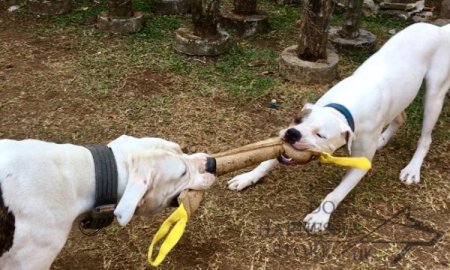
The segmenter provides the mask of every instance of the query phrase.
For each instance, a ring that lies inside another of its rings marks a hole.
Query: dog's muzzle
[[[206,173],[210,173],[216,175],[217,170],[217,166],[216,159],[212,157],[207,157],[207,159],[205,167],[205,171]],[[177,207],[180,205],[179,201],[179,197],[181,193],[180,191],[180,193],[173,197],[171,200],[169,205],[172,207]]]
[[[288,128],[290,129],[286,130],[283,140],[290,144],[293,144],[299,141],[302,137],[302,135],[299,130],[298,130],[294,128]]]

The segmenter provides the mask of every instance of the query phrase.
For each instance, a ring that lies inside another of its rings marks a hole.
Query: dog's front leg
[[[327,195],[318,208],[317,208],[311,213],[306,216],[304,220],[306,229],[311,232],[315,233],[323,231],[328,227],[328,223],[331,215],[339,204],[358,183],[367,172],[367,170],[353,169],[349,169],[346,175],[341,182],[332,192]]]
[[[328,223],[331,215],[341,202],[359,182],[369,170],[364,170],[352,168],[347,171],[347,172],[340,184],[331,192],[327,195],[318,208],[317,208],[311,213],[307,215],[304,219],[306,229],[314,233],[323,231],[328,227]],[[376,151],[376,143],[379,136],[373,136],[373,134],[380,134],[381,130],[377,132],[372,131],[365,134],[360,134],[361,138],[367,138],[364,140],[357,140],[352,143],[352,156],[358,157],[359,156],[366,157],[371,161]]]
[[[278,161],[275,159],[265,161],[260,164],[254,169],[252,171],[235,176],[234,178],[228,181],[228,188],[231,190],[235,190],[240,191],[247,187],[256,183],[278,164]]]

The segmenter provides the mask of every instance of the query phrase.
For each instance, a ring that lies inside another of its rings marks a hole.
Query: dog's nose
[[[284,136],[284,140],[289,143],[292,144],[293,144],[301,139],[302,135],[301,134],[297,129],[293,128],[289,128],[286,132]]]

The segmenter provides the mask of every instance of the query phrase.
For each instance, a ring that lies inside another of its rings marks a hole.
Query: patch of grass
[[[307,100],[310,103],[314,103],[320,98],[319,94],[313,91],[308,91],[304,93],[303,94],[303,99]]]
[[[346,53],[346,55],[350,61],[354,62],[357,66],[358,65],[368,59],[372,54],[372,52],[364,51],[360,51],[354,50]]]
[[[260,74],[264,70],[273,70],[276,65],[275,59],[276,57],[275,53],[269,49],[259,49],[248,47],[235,46],[230,53],[218,59],[217,63],[213,67],[212,65],[207,79],[212,83],[217,82],[217,78],[224,82],[224,89],[231,91],[233,94],[238,95],[261,96],[267,94],[268,91],[275,86],[276,82],[274,79]],[[259,62],[261,66],[257,66]]]
[[[382,16],[370,16],[366,17],[363,17],[362,26],[371,29],[375,31],[376,30],[384,31],[392,29],[403,29],[408,24],[403,21],[403,20],[395,18],[391,18]]]
[[[147,17],[146,20],[145,27],[140,31],[131,35],[131,36],[156,40],[172,39],[173,37],[172,31],[173,31],[181,27],[183,21],[181,16],[156,16],[154,17]]]
[[[132,4],[135,11],[141,11],[148,12],[150,9],[151,5],[153,1],[149,0],[133,0]]]
[[[274,31],[286,31],[290,33],[294,31],[296,27],[296,22],[300,16],[300,11],[299,7],[286,5],[277,5],[273,6],[264,6],[266,11],[270,12],[269,22],[271,26]]]
[[[168,53],[171,54],[165,62],[165,66],[161,67],[165,67],[171,71],[181,75],[184,74],[186,75],[191,73],[194,66],[193,62],[192,64],[192,59],[189,59],[188,57],[175,53],[172,50]]]
[[[82,74],[85,81],[83,83],[89,88],[85,90],[91,90],[91,93],[95,95],[100,94],[107,94],[112,88],[116,87],[118,83],[121,78],[124,71],[127,67],[127,63],[125,63],[111,52],[112,51],[108,51],[93,56],[91,55],[87,55],[79,62],[78,67]]]
[[[72,11],[70,13],[58,16],[52,17],[52,21],[54,19],[58,26],[62,27],[77,26],[85,24],[88,18],[97,16],[103,11],[107,10],[106,1],[95,2],[87,0],[79,0],[77,1],[73,1],[72,7]]]
[[[333,14],[333,16],[331,18],[331,25],[338,26],[342,25],[344,21],[344,14],[342,12],[338,12],[336,10]]]
[[[407,126],[416,132],[420,131],[421,130],[423,115],[423,104],[425,92],[424,84],[420,90],[417,96],[414,100],[408,107],[406,110],[407,118]]]

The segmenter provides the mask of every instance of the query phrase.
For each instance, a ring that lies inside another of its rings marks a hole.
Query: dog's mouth
[[[306,151],[313,148],[315,148],[311,146],[311,145],[303,143],[297,142],[293,144],[290,145],[293,147],[293,148],[299,151]]]
[[[180,205],[178,199],[179,195],[180,197],[181,192],[177,194],[173,197],[173,198],[169,200],[169,206],[172,207],[178,207]]]
[[[296,164],[296,163],[293,159],[288,157],[284,154],[283,154],[277,158],[278,162],[284,165],[291,166],[295,166]]]
[[[286,153],[284,153],[277,158],[278,162],[284,165],[293,166],[300,164],[301,163],[296,162],[293,158],[289,157]],[[311,149],[315,149],[311,145],[303,143],[297,142],[294,143],[289,145],[293,146],[291,147],[298,151],[307,151]]]

